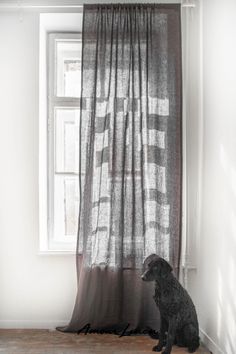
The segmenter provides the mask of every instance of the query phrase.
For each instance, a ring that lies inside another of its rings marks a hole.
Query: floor
[[[115,335],[107,334],[80,334],[62,333],[57,331],[41,330],[12,330],[0,329],[0,353],[5,354],[123,354],[137,354],[152,353],[152,348],[156,343],[156,341],[147,336],[131,336],[119,337]],[[171,354],[176,354],[187,353],[187,349],[179,348],[174,347]],[[195,353],[207,354],[210,352],[202,347]]]

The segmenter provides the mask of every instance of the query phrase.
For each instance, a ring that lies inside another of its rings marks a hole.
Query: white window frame
[[[58,235],[55,234],[55,222],[54,218],[55,212],[54,198],[55,194],[55,189],[54,178],[56,174],[72,178],[76,176],[79,179],[78,173],[66,172],[56,172],[55,162],[56,146],[56,132],[55,115],[57,109],[73,109],[80,110],[80,98],[58,96],[56,92],[57,81],[56,74],[56,67],[57,63],[56,56],[56,43],[61,40],[76,41],[81,42],[81,33],[60,33],[56,33],[48,33],[47,47],[48,65],[48,119],[48,173],[48,240],[50,249],[56,249],[71,250],[75,249],[76,243],[76,235],[63,235],[62,233]]]
[[[49,93],[48,86],[47,46],[47,42],[48,34],[52,32],[69,33],[82,33],[82,12],[80,13],[48,13],[40,14],[40,23],[39,74],[39,254],[61,254],[65,255],[70,254],[75,254],[76,241],[70,242],[53,242],[51,227],[52,227],[51,220],[50,201],[51,197],[49,193],[48,174],[49,176],[48,165],[49,167],[48,160],[50,147],[48,143],[48,124],[50,121],[48,114],[49,113],[48,106]],[[67,102],[69,107],[76,100],[78,103],[78,99],[69,99],[71,103]]]

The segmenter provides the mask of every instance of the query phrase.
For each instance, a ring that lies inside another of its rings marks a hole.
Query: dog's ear
[[[160,276],[163,277],[164,277],[169,274],[172,270],[172,268],[169,263],[162,258],[160,258],[158,262],[159,262],[159,268]]]

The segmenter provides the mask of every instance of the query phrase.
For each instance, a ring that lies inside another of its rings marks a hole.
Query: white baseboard
[[[211,354],[226,354],[214,341],[204,330],[200,328],[200,335],[202,343],[213,353]]]
[[[69,322],[71,320],[67,319],[69,320],[60,320],[50,321],[52,320],[45,321],[41,321],[21,320],[0,320],[0,328],[3,329],[47,329],[52,330],[59,326],[66,326]]]

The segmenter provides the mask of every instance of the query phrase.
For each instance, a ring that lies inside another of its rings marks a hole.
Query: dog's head
[[[160,278],[165,278],[172,270],[172,268],[169,263],[162,258],[158,256],[153,254],[146,258],[144,262],[144,267],[146,264],[147,269],[143,274],[141,277],[143,281],[152,281],[157,280]]]

